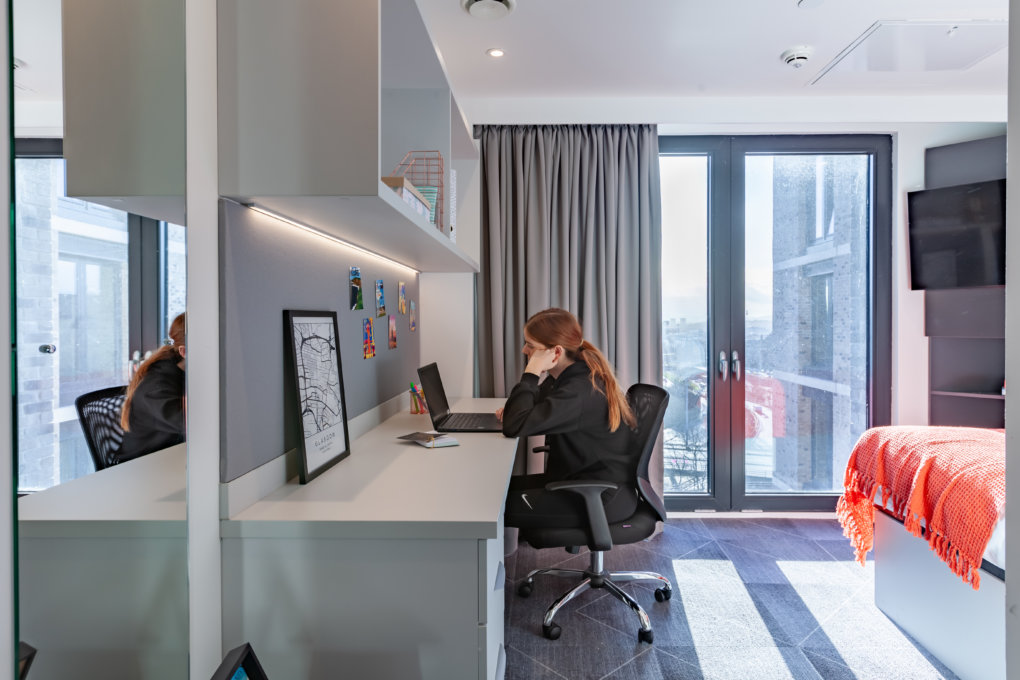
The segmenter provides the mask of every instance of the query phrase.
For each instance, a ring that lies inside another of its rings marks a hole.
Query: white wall
[[[1007,678],[1020,678],[1020,567],[1020,541],[1012,539],[1020,524],[1020,467],[1012,457],[1020,456],[1020,420],[1016,409],[1011,408],[1011,398],[1020,383],[1020,308],[1015,299],[1016,286],[1007,284],[1006,301],[1006,380],[1013,391],[1007,392],[1006,415],[1007,480],[1006,521],[1011,530],[1007,533],[1006,550],[1006,563],[1013,566],[1007,571],[1006,588],[1006,624]],[[1020,232],[1020,227],[1014,227],[1020,220],[1020,168],[1008,161],[1020,155],[1020,62],[1020,22],[1011,22],[1009,29],[1009,120],[1007,146],[1007,231],[1013,234],[1006,242],[1006,258],[1007,280],[1020,272],[1020,239],[1014,237]],[[1010,11],[1020,17],[1020,0],[1010,0]]]

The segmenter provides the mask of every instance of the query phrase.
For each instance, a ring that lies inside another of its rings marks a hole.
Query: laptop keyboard
[[[451,413],[445,420],[442,425],[445,428],[460,428],[469,429],[483,427],[491,424],[492,420],[492,414],[484,413]]]

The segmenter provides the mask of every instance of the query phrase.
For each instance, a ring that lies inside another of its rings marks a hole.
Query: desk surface
[[[186,517],[186,444],[180,444],[82,477],[18,499],[19,536],[59,536],[71,531],[75,536],[90,535],[123,535],[141,532],[147,535],[163,534],[184,536]]]
[[[403,413],[394,416],[351,443],[351,455],[304,486],[295,479],[222,524],[222,537],[301,537],[386,539],[393,538],[495,538],[518,441],[498,433],[455,433],[459,446],[432,449],[397,439],[401,434],[432,429],[428,416]],[[505,403],[505,399],[463,399],[454,404],[455,411],[493,411]]]

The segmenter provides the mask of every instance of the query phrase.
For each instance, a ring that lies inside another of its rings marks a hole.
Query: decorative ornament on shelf
[[[436,150],[408,151],[404,157],[391,174],[395,176],[401,176],[409,180],[419,194],[426,200],[430,207],[429,221],[444,233],[444,163],[441,153]]]

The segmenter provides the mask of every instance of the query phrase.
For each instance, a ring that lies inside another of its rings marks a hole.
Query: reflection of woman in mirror
[[[184,398],[185,386],[185,314],[181,313],[173,321],[169,329],[170,343],[159,348],[137,368],[128,386],[121,416],[121,425],[125,432],[119,455],[122,462],[183,442],[185,438]]]

